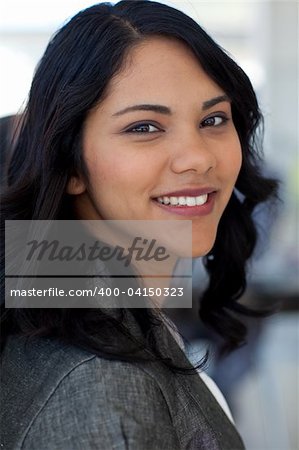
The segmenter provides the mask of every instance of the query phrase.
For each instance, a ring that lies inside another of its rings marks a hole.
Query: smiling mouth
[[[167,205],[175,207],[188,207],[201,206],[207,203],[209,196],[209,194],[202,194],[204,195],[192,196],[168,196],[158,197],[154,199],[154,200],[163,205]]]

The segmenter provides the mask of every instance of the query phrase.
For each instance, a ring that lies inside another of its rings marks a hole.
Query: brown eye
[[[140,123],[142,124],[138,124],[126,130],[126,132],[131,133],[152,133],[160,131],[157,127],[151,124],[147,123]]]
[[[217,115],[206,118],[204,121],[202,121],[200,126],[201,128],[206,127],[215,127],[223,125],[229,120],[228,118],[223,116]]]

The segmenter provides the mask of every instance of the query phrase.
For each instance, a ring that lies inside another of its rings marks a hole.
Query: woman
[[[204,256],[210,283],[200,303],[200,318],[223,337],[223,350],[230,350],[245,342],[246,331],[236,313],[251,313],[237,302],[246,287],[246,264],[253,252],[256,241],[256,230],[252,217],[254,206],[271,198],[276,189],[276,182],[261,176],[256,135],[261,116],[253,89],[246,75],[193,20],[173,8],[151,1],[121,1],[115,5],[99,4],[80,12],[56,34],[50,43],[36,71],[18,143],[9,167],[7,193],[2,201],[3,217],[13,220],[76,219],[115,220],[192,220],[192,257]],[[3,309],[2,324],[3,442],[4,448],[45,449],[99,449],[121,448],[144,449],[242,449],[242,441],[229,418],[185,356],[175,332],[157,310],[118,308],[111,313],[103,309]]]

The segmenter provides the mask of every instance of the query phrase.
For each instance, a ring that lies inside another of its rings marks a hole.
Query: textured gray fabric
[[[11,336],[6,345],[2,359],[1,400],[1,449],[45,450],[114,449],[149,450],[203,449],[208,450],[239,450],[244,449],[241,439],[233,426],[210,392],[197,374],[189,375],[174,374],[159,362],[142,363],[132,363],[107,360],[72,346],[68,346],[58,341],[42,338],[31,339],[27,344],[24,337]],[[161,348],[172,348],[177,363],[188,364],[187,359],[168,331],[160,329]]]

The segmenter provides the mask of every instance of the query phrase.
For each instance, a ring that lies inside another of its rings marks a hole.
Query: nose
[[[179,137],[172,147],[171,170],[175,173],[181,173],[191,171],[203,175],[210,171],[216,167],[216,155],[213,151],[212,144],[200,134],[200,129],[190,130]]]

